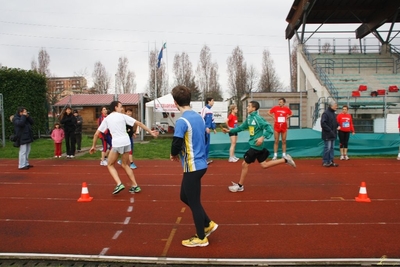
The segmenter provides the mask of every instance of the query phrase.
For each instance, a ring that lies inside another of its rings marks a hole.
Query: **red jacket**
[[[62,142],[64,138],[64,130],[60,128],[56,129],[56,128],[52,130],[51,137],[54,141],[56,143],[62,143]]]
[[[350,132],[355,133],[354,126],[352,120],[352,116],[349,114],[347,114],[341,113],[337,115],[337,120],[338,124],[340,127],[340,131],[346,132]]]

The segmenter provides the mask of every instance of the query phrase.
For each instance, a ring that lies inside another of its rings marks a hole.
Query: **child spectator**
[[[54,152],[54,158],[61,158],[62,152],[62,142],[65,136],[64,131],[60,126],[60,124],[59,123],[55,123],[54,128],[52,131],[51,136],[54,142],[55,151]]]

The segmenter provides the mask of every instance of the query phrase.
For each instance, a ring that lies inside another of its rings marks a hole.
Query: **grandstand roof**
[[[393,23],[400,22],[400,0],[294,0],[286,19],[288,23],[285,35],[286,39],[291,39],[297,30],[303,25],[303,31],[305,24],[361,24],[355,30],[356,38],[362,38],[375,31],[385,23]]]

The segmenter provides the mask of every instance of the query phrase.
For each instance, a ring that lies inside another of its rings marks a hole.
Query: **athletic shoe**
[[[329,163],[323,163],[323,165],[321,166],[326,167],[330,167],[332,165]]]
[[[400,156],[396,158],[398,159],[396,160],[400,160]]]
[[[204,247],[209,245],[209,243],[207,237],[204,237],[204,239],[201,239],[196,235],[186,240],[184,240],[182,241],[182,245],[188,247]]]
[[[345,158],[345,156],[341,155],[340,158],[340,160],[344,160]]]
[[[296,168],[296,165],[294,161],[290,155],[288,153],[285,157],[286,161],[287,159],[287,164],[295,168]]]
[[[29,168],[29,166],[24,166],[26,167],[19,168],[19,170],[28,170]]]
[[[107,160],[102,160],[101,162],[100,160],[100,165],[103,166],[107,166],[108,164]]]
[[[69,154],[68,156],[67,154],[66,158],[70,158]]]
[[[236,162],[240,159],[238,159],[234,157],[230,157],[228,160],[228,162]]]
[[[129,191],[131,193],[137,193],[141,192],[141,188],[138,186],[134,187],[131,187]]]
[[[112,194],[117,194],[124,189],[125,189],[125,187],[122,183],[118,185],[117,185],[114,190]]]
[[[122,160],[118,160],[117,162],[120,166],[122,164]]]
[[[332,167],[338,167],[339,165],[333,162],[332,161],[329,165]]]
[[[58,156],[54,156],[54,158],[58,158]]]
[[[214,161],[209,159],[207,161],[207,165],[208,165]]]
[[[271,159],[273,160],[277,160],[277,156],[275,156]]]
[[[346,155],[344,156],[345,160],[349,160],[349,157]]]
[[[74,155],[70,155],[70,158],[74,158],[75,156]]]
[[[214,221],[210,221],[209,226],[204,228],[205,236],[207,237],[212,233],[218,228],[218,223],[217,225]]]
[[[244,191],[244,186],[240,186],[236,183],[232,182],[232,186],[230,186],[228,187],[229,191],[234,192],[240,192]]]
[[[131,161],[130,167],[131,169],[135,169],[138,167],[132,162]]]
[[[235,160],[241,160],[235,156],[233,158],[237,159]]]

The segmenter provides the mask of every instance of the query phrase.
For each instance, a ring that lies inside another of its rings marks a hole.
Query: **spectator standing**
[[[206,152],[204,144],[205,140],[205,123],[201,116],[196,112],[192,110],[190,106],[191,94],[189,89],[184,86],[176,86],[171,92],[176,106],[183,115],[176,121],[174,135],[171,147],[170,161],[181,161],[183,169],[183,176],[181,184],[180,199],[184,203],[191,209],[196,231],[196,235],[186,240],[182,240],[182,245],[188,247],[203,247],[209,244],[207,237],[218,228],[217,224],[209,219],[201,203],[201,180],[207,169],[207,161]]]
[[[51,133],[51,137],[54,142],[54,158],[61,158],[62,152],[62,142],[65,136],[64,131],[60,126],[60,123],[56,123],[55,122],[54,127]]]
[[[229,108],[229,113],[228,117],[226,121],[226,124],[230,130],[237,127],[238,120],[237,115],[238,109],[236,105],[232,103]],[[230,156],[229,157],[228,162],[236,162],[240,159],[235,156],[235,149],[238,137],[238,133],[228,133],[230,138],[231,143],[229,151]]]
[[[272,160],[277,160],[277,155],[279,144],[279,140],[281,137],[282,147],[282,157],[285,158],[286,154],[287,145],[286,144],[288,126],[287,123],[288,119],[292,116],[292,112],[289,108],[285,106],[286,101],[285,98],[279,98],[278,105],[274,107],[269,110],[268,115],[274,118],[274,155]]]
[[[337,131],[339,127],[336,117],[337,103],[333,101],[330,102],[328,108],[324,112],[321,117],[322,139],[324,141],[323,158],[323,167],[338,167],[339,165],[334,162],[334,145],[337,138]]]
[[[216,125],[214,121],[214,115],[212,109],[212,108],[214,104],[214,99],[210,97],[206,97],[205,105],[201,111],[201,115],[203,118],[205,122],[206,128],[206,141],[205,139],[206,150],[207,164],[213,163],[212,162],[209,158],[210,136],[211,131],[213,131],[215,135],[216,133]]]
[[[272,167],[281,164],[286,163],[293,167],[297,166],[290,155],[286,153],[285,158],[275,160],[267,161],[267,159],[270,153],[264,146],[264,140],[269,138],[272,136],[273,132],[271,125],[257,113],[260,106],[257,101],[250,101],[247,107],[248,116],[244,122],[238,127],[231,129],[222,128],[224,132],[236,133],[248,129],[250,137],[249,141],[250,149],[245,153],[240,178],[238,183],[232,182],[232,185],[227,188],[232,192],[243,192],[244,188],[243,184],[248,172],[249,165],[253,163],[257,160],[264,169]]]
[[[33,135],[32,126],[34,122],[29,113],[25,107],[18,107],[17,111],[12,120],[14,126],[14,130],[17,137],[18,137],[20,146],[19,147],[19,159],[18,166],[19,170],[26,170],[32,167],[29,163],[29,156],[31,149],[31,144],[34,140]]]
[[[101,140],[102,145],[101,158],[100,165],[103,166],[107,166],[107,158],[108,154],[112,147],[111,145],[112,143],[112,139],[109,130],[105,130],[105,132],[101,132],[99,133],[99,137]],[[100,117],[99,115],[98,122],[98,126],[100,126],[103,120],[107,117],[108,113],[107,107],[102,107]]]
[[[348,143],[350,135],[350,133],[355,134],[355,132],[351,114],[348,113],[348,107],[349,106],[345,105],[342,107],[342,111],[341,113],[337,115],[337,122],[339,126],[339,131],[338,131],[340,146],[340,154],[341,152],[340,160],[349,160],[348,153]]]
[[[81,152],[82,134],[83,118],[79,115],[78,110],[74,110],[73,113],[76,118],[75,138],[76,140],[76,149],[78,153]]]
[[[75,154],[76,139],[75,138],[76,121],[76,117],[72,114],[72,109],[69,107],[67,107],[64,113],[60,122],[63,125],[65,137],[66,149],[67,158],[74,158]]]
[[[398,118],[398,122],[399,136],[400,134],[400,114]],[[398,152],[397,160],[400,160],[400,145],[399,147],[399,154]]]

